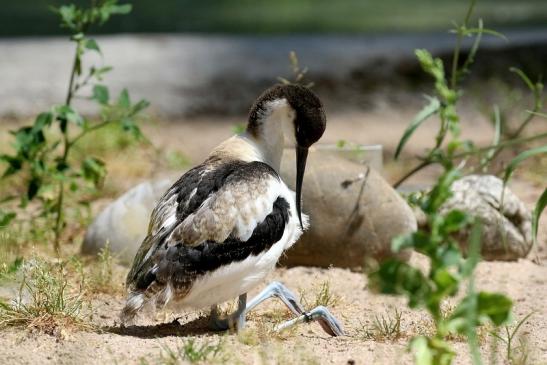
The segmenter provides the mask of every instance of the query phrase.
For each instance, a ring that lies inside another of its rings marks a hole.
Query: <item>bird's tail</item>
[[[144,307],[146,301],[145,292],[131,292],[128,297],[125,305],[120,314],[120,320],[123,325],[129,325],[133,324],[136,316],[139,311]]]
[[[123,325],[132,325],[137,315],[145,306],[147,310],[145,312],[149,315],[154,314],[158,308],[161,309],[170,301],[173,295],[173,287],[169,284],[165,286],[152,285],[144,291],[133,291],[129,294],[125,305],[120,314],[120,320]]]

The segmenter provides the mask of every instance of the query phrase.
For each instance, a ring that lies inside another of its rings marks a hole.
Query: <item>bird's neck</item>
[[[249,122],[254,124],[254,128],[249,128],[243,137],[249,140],[255,145],[261,156],[263,161],[279,172],[283,150],[285,145],[294,144],[294,111],[289,105],[285,99],[281,99],[267,103],[255,122],[254,120]]]

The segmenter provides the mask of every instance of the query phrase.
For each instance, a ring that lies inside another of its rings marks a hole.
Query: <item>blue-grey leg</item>
[[[304,309],[298,301],[293,293],[281,283],[275,281],[271,283],[249,302],[246,308],[245,312],[249,312],[253,309],[259,304],[270,298],[275,297],[279,298],[287,307],[293,314],[298,315],[304,313]]]
[[[336,318],[334,317],[326,307],[322,306],[318,306],[310,311],[306,312],[294,319],[282,323],[275,328],[276,332],[281,332],[285,330],[295,326],[301,323],[308,323],[313,321],[317,321],[321,326],[325,332],[332,336],[341,336],[345,334],[343,328]]]
[[[211,307],[210,327],[215,330],[227,330],[231,328],[236,328],[238,332],[245,327],[246,321],[246,314],[258,305],[268,299],[274,297],[279,298],[293,314],[297,315],[298,317],[278,325],[275,329],[279,332],[294,326],[300,323],[308,323],[316,320],[326,332],[332,336],[339,336],[344,334],[342,326],[330,312],[323,306],[319,306],[308,312],[306,312],[293,293],[280,282],[272,282],[246,305],[247,294],[239,295],[238,306],[236,311],[224,318],[219,317],[217,305]]]
[[[259,294],[250,301],[245,310],[245,314],[264,301],[272,297],[277,297],[285,304],[290,311],[298,317],[278,325],[275,329],[279,332],[294,326],[300,323],[308,323],[317,320],[325,332],[332,336],[340,336],[344,334],[342,326],[330,312],[324,306],[319,306],[308,312],[306,312],[293,293],[280,282],[272,282]]]
[[[213,330],[222,331],[227,330],[231,328],[236,328],[238,331],[244,328],[245,324],[246,306],[247,294],[245,293],[240,295],[238,299],[238,306],[237,310],[233,313],[221,319],[218,312],[218,307],[215,305],[211,307],[211,315],[209,325]]]

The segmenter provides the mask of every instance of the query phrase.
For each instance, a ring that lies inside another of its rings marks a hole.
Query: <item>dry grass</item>
[[[374,340],[380,342],[395,341],[403,337],[404,335],[401,329],[402,312],[396,309],[393,309],[385,314],[375,315],[373,321],[372,325],[361,325],[357,332],[359,338],[366,340]]]
[[[205,363],[209,364],[213,362],[219,363],[223,363],[225,359],[223,352],[223,342],[220,340],[215,342],[211,340],[197,341],[193,338],[189,338],[181,341],[176,345],[172,347],[167,345],[161,345],[161,350],[159,354],[151,359],[143,357],[139,362],[141,365],[150,364],[173,365],[184,364],[189,363],[193,364],[198,363]]]
[[[70,285],[67,276],[67,264],[62,262],[51,263],[39,258],[35,258],[25,262],[20,273],[22,277],[17,296],[9,303],[0,303],[0,327],[13,326],[24,327],[57,336],[62,336],[66,330],[77,329],[90,329],[94,327],[87,320],[85,305],[83,301],[82,281],[76,286]]]
[[[87,279],[86,292],[87,295],[101,294],[120,295],[124,293],[124,286],[123,288],[125,270],[121,270],[117,264],[117,260],[113,255],[110,249],[110,245],[108,244],[100,250],[96,258],[86,264],[86,275]]]
[[[300,300],[306,309],[310,309],[314,308],[318,306],[324,306],[328,308],[337,306],[340,303],[341,297],[335,294],[331,291],[330,282],[329,280],[325,280],[319,284],[319,285],[312,289],[312,293],[314,293],[310,295],[307,291],[300,290]]]

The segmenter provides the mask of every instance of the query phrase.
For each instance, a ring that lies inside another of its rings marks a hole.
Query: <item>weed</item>
[[[89,271],[88,291],[92,293],[100,293],[115,294],[122,291],[122,286],[117,284],[120,280],[115,280],[114,271],[116,259],[112,254],[109,243],[100,250],[95,261],[93,263]]]
[[[154,362],[164,365],[176,365],[188,362],[192,363],[197,363],[204,362],[209,363],[220,356],[223,348],[223,344],[220,340],[215,343],[206,339],[202,344],[198,344],[196,340],[192,338],[188,338],[180,343],[173,348],[167,345],[162,345],[158,361]],[[141,363],[146,364],[149,362],[145,359],[141,359]]]
[[[10,303],[0,303],[0,326],[22,326],[54,335],[61,335],[64,329],[73,327],[83,329],[88,329],[92,326],[87,322],[84,309],[82,286],[74,288],[68,284],[66,263],[50,263],[42,259],[36,258],[24,263],[22,270],[22,279],[17,297]]]
[[[473,364],[481,364],[477,328],[487,323],[500,326],[508,320],[512,306],[511,300],[502,294],[476,291],[474,272],[480,258],[481,223],[466,213],[455,209],[441,216],[439,209],[452,195],[451,184],[461,177],[464,164],[458,163],[462,155],[466,156],[477,152],[460,138],[460,119],[457,113],[457,103],[462,92],[458,83],[468,72],[478,48],[482,33],[496,33],[485,29],[479,19],[478,28],[469,28],[469,20],[476,2],[472,0],[463,25],[458,25],[454,31],[457,35],[451,74],[447,77],[442,59],[434,58],[427,50],[417,50],[416,55],[424,71],[433,77],[436,96],[429,98],[429,103],[413,120],[403,135],[396,150],[396,158],[410,137],[419,126],[432,115],[439,115],[440,127],[435,140],[435,145],[422,160],[421,164],[400,180],[397,185],[422,168],[436,162],[443,167],[444,171],[430,191],[412,198],[424,213],[428,225],[411,234],[398,237],[392,241],[392,249],[395,253],[405,249],[413,249],[428,257],[430,265],[426,273],[408,263],[395,259],[390,259],[381,264],[379,268],[369,273],[370,286],[385,294],[407,296],[409,308],[424,308],[429,312],[435,328],[434,334],[417,336],[412,339],[409,345],[418,364],[448,365],[452,363],[455,353],[447,341],[449,337],[457,335],[466,337],[469,346]],[[467,285],[467,293],[449,314],[442,312],[443,305],[448,298],[456,296],[463,285]],[[468,244],[469,250],[468,255],[465,259],[453,234],[464,229],[470,229]],[[463,63],[459,62],[461,42],[463,37],[475,35],[475,40],[467,59]]]
[[[287,79],[282,77],[278,77],[278,81],[284,84],[299,84],[307,88],[312,88],[315,84],[312,82],[306,81],[306,75],[308,71],[308,67],[301,68],[300,63],[299,65],[299,60],[295,51],[291,51],[289,54],[289,59],[291,71],[293,75],[292,80]]]
[[[300,300],[304,307],[311,309],[319,306],[332,307],[337,305],[340,301],[340,297],[333,293],[332,293],[329,280],[326,280],[321,283],[315,289],[315,297],[312,299],[309,298],[305,291],[300,290]]]
[[[372,326],[363,325],[359,332],[360,337],[367,340],[384,341],[396,341],[404,335],[401,331],[401,323],[402,315],[401,311],[395,309],[390,313],[386,313],[386,315],[375,315],[373,321]]]
[[[18,243],[14,230],[0,230],[0,279],[7,279],[12,277],[20,268],[23,262],[20,251],[20,246]]]
[[[526,337],[520,336],[517,337],[521,328],[534,313],[529,313],[513,326],[504,326],[502,332],[505,332],[501,335],[499,330],[490,332],[493,337],[505,345],[505,356],[508,363],[512,365],[523,365],[530,364],[530,351],[529,344]]]
[[[102,55],[101,50],[96,40],[85,35],[91,26],[104,24],[111,16],[118,14],[126,14],[131,11],[131,4],[118,5],[116,0],[101,0],[91,2],[91,8],[81,8],[74,5],[68,5],[55,9],[61,20],[61,25],[72,33],[71,39],[75,44],[75,51],[66,98],[63,104],[53,106],[50,110],[40,113],[32,125],[22,127],[12,133],[14,154],[1,154],[0,158],[7,166],[2,178],[6,178],[16,174],[25,176],[26,194],[20,195],[21,206],[26,207],[29,201],[36,200],[40,203],[43,217],[52,217],[54,221],[55,249],[59,251],[60,236],[66,224],[65,210],[67,194],[78,190],[83,182],[96,188],[101,187],[106,173],[105,163],[96,156],[86,156],[80,161],[73,161],[74,148],[87,134],[115,124],[137,138],[143,137],[135,122],[141,112],[148,106],[148,102],[144,100],[132,104],[127,90],[123,90],[114,103],[110,99],[109,89],[102,83],[104,74],[110,71],[112,67],[101,65],[95,65],[86,70],[82,67],[84,53],[95,52]],[[92,85],[92,95],[88,98],[96,102],[101,109],[100,121],[94,123],[81,115],[71,106],[74,98]],[[13,212],[0,212],[1,225],[5,225],[15,218]],[[61,136],[53,132],[58,130]]]

